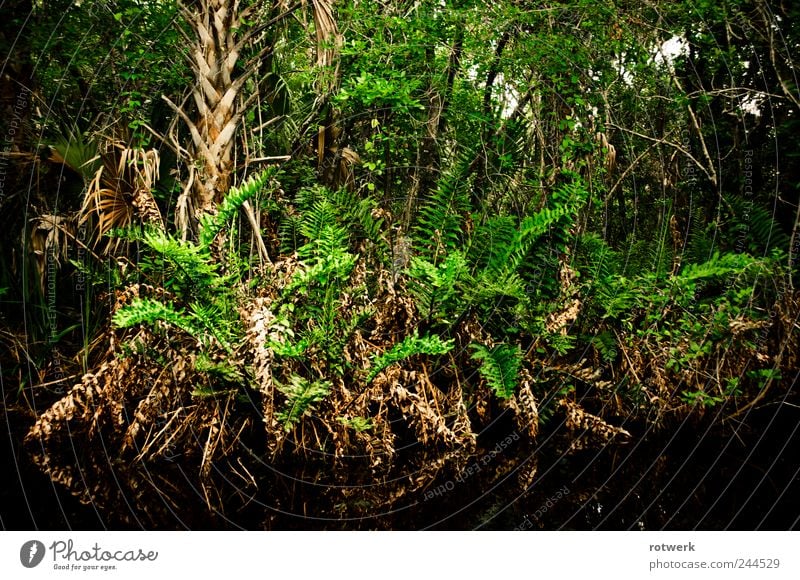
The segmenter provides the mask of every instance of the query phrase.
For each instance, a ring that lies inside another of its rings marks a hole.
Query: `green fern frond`
[[[497,301],[503,298],[511,298],[517,301],[525,301],[529,298],[526,292],[526,284],[519,274],[515,272],[502,272],[495,274],[485,270],[481,275],[465,287],[465,296],[469,303],[478,306],[483,305],[495,309]]]
[[[351,232],[360,231],[369,241],[388,251],[388,245],[384,236],[384,219],[374,216],[379,206],[375,200],[368,197],[359,199],[355,193],[344,189],[329,193],[328,198],[340,220],[346,225]]]
[[[394,346],[388,351],[380,355],[373,358],[372,368],[367,378],[367,383],[369,383],[381,372],[389,366],[395,363],[415,355],[423,354],[430,355],[442,355],[447,353],[454,347],[454,339],[442,341],[437,335],[432,335],[419,337],[416,332],[412,335],[408,336],[402,341]]]
[[[611,363],[611,362],[615,361],[618,355],[618,346],[616,338],[612,332],[608,330],[604,330],[596,335],[590,340],[590,344],[595,348],[605,362]]]
[[[497,273],[518,271],[530,256],[534,247],[546,233],[559,246],[564,246],[571,237],[570,231],[575,217],[589,195],[581,181],[577,181],[560,185],[553,193],[549,201],[550,206],[524,218],[520,223],[515,237],[507,242],[507,246],[499,246],[489,264],[490,271]]]
[[[518,220],[512,216],[489,217],[484,223],[477,226],[475,232],[470,241],[470,247],[468,253],[468,258],[475,271],[487,271],[495,273],[501,271],[506,267],[506,263],[509,253],[509,248],[513,248],[518,239]]]
[[[305,209],[301,229],[301,233],[311,242],[319,239],[327,229],[336,228],[341,234],[341,238],[343,242],[347,239],[346,234],[338,225],[335,209],[328,199],[322,198],[315,201],[312,205]]]
[[[181,329],[190,334],[195,336],[199,334],[198,330],[190,317],[186,316],[182,310],[153,299],[144,299],[136,298],[128,305],[121,308],[112,316],[112,323],[118,328],[128,328],[140,324],[154,327],[157,322],[164,322]]]
[[[227,315],[218,304],[210,303],[201,303],[195,302],[190,305],[191,315],[195,328],[203,328],[215,338],[229,352],[233,351],[231,346],[237,337],[230,316]]]
[[[341,251],[322,256],[311,265],[299,269],[287,286],[283,290],[284,299],[298,290],[307,295],[312,284],[322,288],[328,287],[335,283],[344,282],[350,275],[357,260],[357,256]]]
[[[278,236],[280,244],[280,251],[284,254],[290,254],[296,251],[302,244],[302,237],[301,230],[303,219],[301,215],[297,213],[285,213],[281,218],[278,230]]]
[[[471,209],[470,195],[468,189],[469,181],[468,176],[473,154],[467,150],[460,155],[452,166],[441,175],[432,194],[421,206],[412,235],[415,248],[420,255],[430,258],[435,264],[438,256],[461,246],[464,219]]]
[[[545,208],[534,214],[523,219],[520,226],[516,242],[509,250],[505,268],[517,270],[528,255],[536,242],[554,226],[565,218],[573,216],[577,210],[570,204],[566,204],[551,208]],[[569,225],[563,227],[568,230]]]
[[[308,236],[310,239],[308,243],[298,248],[297,253],[301,260],[309,261],[322,260],[331,255],[346,253],[348,246],[346,231],[340,227],[334,224],[328,224],[323,226],[318,230],[313,232],[313,237]],[[305,236],[308,230],[302,229]]]
[[[328,199],[322,198],[316,200],[306,211],[300,225],[300,233],[309,241],[297,249],[299,257],[304,260],[311,260],[322,259],[333,254],[346,252],[349,246],[347,231],[339,225],[335,209]]]
[[[458,294],[458,284],[466,274],[466,261],[463,255],[457,251],[450,251],[438,265],[420,257],[413,257],[407,272],[410,278],[408,288],[420,312],[429,319],[443,313],[439,313],[440,307],[445,306]]]
[[[358,417],[354,417],[350,419],[343,417],[339,417],[338,420],[341,424],[354,430],[359,433],[372,429],[375,426],[373,422],[370,418]]]
[[[704,214],[703,208],[698,206],[694,208],[690,215],[689,234],[686,244],[686,251],[684,255],[684,262],[701,263],[706,261],[712,256],[713,248],[713,241],[708,233],[708,229],[716,227],[716,224],[709,223]],[[665,232],[663,237],[666,241],[667,233]],[[661,246],[668,246],[665,241]],[[666,271],[670,270],[667,266]]]
[[[257,176],[253,176],[238,187],[232,187],[221,203],[217,207],[217,214],[204,214],[200,220],[199,237],[199,246],[204,249],[209,248],[220,231],[228,224],[245,202],[257,195],[275,174],[278,169],[271,167]]]
[[[235,366],[225,362],[215,362],[205,353],[200,353],[195,360],[195,369],[200,372],[206,373],[226,382],[233,383],[241,383],[244,379],[242,372]]]
[[[471,347],[474,352],[471,358],[481,362],[479,372],[496,396],[503,399],[507,399],[513,396],[517,386],[519,368],[522,358],[520,346],[514,345],[500,344],[490,349],[483,345],[474,342]]]
[[[291,430],[294,425],[300,421],[302,417],[310,412],[316,404],[323,400],[330,392],[332,386],[329,381],[311,381],[292,373],[288,384],[275,383],[279,391],[285,395],[287,400],[283,409],[277,413],[277,417],[287,431]]]
[[[708,261],[698,264],[689,264],[681,270],[680,274],[675,277],[676,281],[694,282],[702,279],[723,278],[729,275],[742,272],[752,265],[758,263],[758,260],[746,254],[732,253],[726,253],[722,254],[715,252]]]
[[[599,281],[619,272],[619,255],[601,238],[597,234],[588,233],[582,235],[578,241],[577,248],[573,265],[581,274],[581,280]]]
[[[736,195],[731,195],[724,198],[727,203],[733,211],[731,218],[736,239],[749,239],[752,244],[766,252],[772,248],[776,248],[787,252],[790,245],[790,238],[784,231],[772,212],[758,205],[754,201],[745,199]]]
[[[222,280],[217,271],[217,265],[211,261],[209,255],[200,246],[188,241],[181,241],[162,231],[155,230],[146,232],[142,238],[145,245],[158,255],[160,259],[153,259],[146,255],[140,263],[144,271],[162,277],[164,286],[183,295],[201,293],[209,288],[218,287]]]

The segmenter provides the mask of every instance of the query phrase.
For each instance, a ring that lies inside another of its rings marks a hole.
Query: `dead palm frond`
[[[332,12],[332,4],[331,0],[312,0],[313,15],[316,37],[317,66],[322,67],[327,67],[335,65],[338,70],[337,56],[342,44],[342,38]]]
[[[62,259],[68,259],[69,238],[74,238],[75,228],[73,216],[67,215],[63,216],[44,214],[31,219],[30,239],[29,244],[35,259],[39,285],[42,295],[45,295],[45,286],[48,281],[47,276],[60,266]]]
[[[137,215],[142,222],[164,229],[163,221],[152,192],[159,175],[159,157],[157,151],[129,148],[115,143],[109,151],[100,155],[101,163],[89,184],[82,209],[80,223],[85,223],[91,216],[96,219],[94,232],[95,246],[110,230],[129,228]],[[114,243],[106,244],[105,253],[114,252],[119,248],[119,239]]]

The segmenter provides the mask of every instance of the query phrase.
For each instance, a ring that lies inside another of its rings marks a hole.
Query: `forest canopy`
[[[0,208],[6,225],[0,232],[0,366],[9,437],[4,453],[24,466],[3,502],[37,489],[78,500],[62,518],[121,528],[520,528],[524,519],[535,528],[793,527],[797,510],[762,510],[796,494],[797,408],[800,181],[797,4],[762,0],[611,2],[300,0],[100,0],[93,2],[15,0],[4,4],[0,42]],[[772,489],[750,494],[758,471],[770,473]],[[672,485],[683,469],[686,489]]]

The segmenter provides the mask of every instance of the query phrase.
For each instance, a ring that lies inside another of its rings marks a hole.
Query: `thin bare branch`
[[[652,137],[610,122],[610,126],[624,132],[649,141],[662,144],[672,148],[682,153],[698,167],[710,181],[716,185],[716,181],[706,167],[688,151],[679,144],[669,141],[665,139]]]

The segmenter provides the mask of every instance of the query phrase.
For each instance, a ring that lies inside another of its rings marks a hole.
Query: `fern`
[[[581,236],[577,248],[574,265],[581,274],[581,279],[592,281],[599,281],[605,279],[619,271],[619,256],[604,240],[595,234],[588,233]]]
[[[375,426],[373,422],[370,418],[358,417],[353,417],[351,420],[344,417],[339,417],[338,420],[341,424],[354,430],[359,433],[372,429]]]
[[[470,304],[478,307],[485,306],[492,310],[497,309],[497,302],[506,298],[519,302],[527,302],[528,298],[525,281],[515,272],[503,272],[493,275],[483,272],[481,276],[468,285],[464,290],[464,296]]]
[[[544,332],[542,335],[547,345],[556,353],[561,356],[563,356],[570,352],[574,348],[577,341],[577,336],[570,334],[563,334],[559,332]]]
[[[663,220],[658,233],[658,237],[649,244],[650,267],[654,272],[655,276],[660,280],[668,276],[672,269],[676,250],[674,246],[670,229],[670,221],[672,214],[668,212],[664,212]],[[711,247],[711,243],[698,219],[702,219],[702,208],[696,208],[689,240],[689,245],[686,252],[688,261],[701,261],[707,257]]]
[[[218,206],[216,214],[204,214],[200,220],[199,243],[200,248],[205,249],[209,248],[218,234],[228,224],[245,202],[259,193],[262,189],[276,173],[277,168],[270,168],[259,175],[252,177],[240,186],[231,188],[223,200]]]
[[[484,223],[477,226],[474,234],[471,239],[467,256],[474,269],[478,271],[485,270],[495,273],[501,271],[505,268],[510,249],[516,244],[518,239],[518,220],[512,216],[489,217]]]
[[[457,248],[461,245],[463,220],[471,208],[467,177],[473,154],[469,151],[465,151],[457,159],[453,166],[442,174],[432,195],[422,205],[412,235],[414,246],[418,253],[436,264],[439,256]]]
[[[382,218],[376,216],[378,208],[376,201],[371,198],[358,199],[354,193],[344,189],[339,190],[328,194],[328,199],[334,208],[339,220],[345,224],[351,232],[358,231],[362,232],[365,237],[377,246],[388,252],[388,245],[383,235],[384,229],[384,222]]]
[[[452,251],[447,254],[441,262],[437,265],[421,257],[413,257],[407,272],[410,277],[408,288],[416,303],[418,310],[429,320],[437,319],[445,323],[451,309],[451,304],[459,294],[457,285],[466,273],[466,262],[463,255],[457,251]]]
[[[224,347],[226,351],[232,352],[232,344],[237,337],[234,326],[230,322],[227,315],[218,304],[210,303],[199,303],[195,302],[190,305],[191,317],[196,328],[203,328],[216,338],[220,345]]]
[[[225,362],[214,362],[206,353],[200,353],[195,360],[195,369],[200,372],[206,373],[226,382],[235,383],[243,382],[244,378],[241,370],[230,364]]]
[[[685,246],[686,248],[683,258],[683,262],[701,263],[706,261],[711,257],[713,250],[713,241],[708,234],[709,228],[715,228],[717,224],[711,223],[709,224],[705,217],[703,208],[699,206],[695,206],[690,215],[688,233],[688,239]],[[667,237],[665,232],[664,238]]]
[[[298,256],[304,260],[315,260],[324,259],[332,254],[341,253],[347,250],[349,245],[347,231],[338,225],[333,207],[326,199],[317,202],[301,223],[300,233],[310,241],[298,249]]]
[[[772,213],[750,200],[746,200],[739,196],[732,195],[726,197],[725,200],[734,212],[731,218],[736,239],[749,239],[754,247],[745,249],[752,250],[757,248],[762,249],[766,253],[772,248],[777,248],[787,252],[790,245],[790,239]]]
[[[327,370],[343,376],[345,368],[342,358],[342,352],[347,341],[355,330],[369,315],[369,309],[357,309],[352,316],[342,316],[341,307],[344,292],[359,256],[347,251],[349,246],[347,232],[337,223],[335,210],[332,204],[321,195],[322,189],[317,188],[298,197],[304,203],[310,200],[310,206],[300,225],[300,233],[309,240],[296,251],[304,262],[282,291],[282,300],[296,308],[293,314],[294,322],[291,326],[302,330],[302,337],[297,343],[284,345],[279,349],[282,356],[299,357],[314,347],[318,347],[326,354]]]
[[[145,245],[158,255],[160,259],[155,260],[149,256],[145,255],[140,263],[142,270],[158,275],[165,287],[183,296],[205,295],[210,291],[223,285],[223,279],[218,273],[217,265],[211,261],[210,256],[203,248],[189,241],[181,241],[161,231],[153,230],[144,233],[143,238]]]
[[[136,298],[128,305],[118,310],[112,317],[113,324],[119,328],[128,328],[140,324],[155,326],[157,322],[164,322],[179,328],[192,335],[196,336],[203,334],[197,328],[190,317],[186,316],[182,310],[153,299],[144,299]]]
[[[170,304],[166,304],[155,299],[141,299],[137,298],[130,304],[119,309],[112,318],[112,323],[119,328],[127,328],[140,324],[153,327],[160,321],[185,331],[206,346],[210,345],[209,338],[213,336],[226,351],[232,352],[231,342],[236,338],[234,329],[222,314],[218,308],[212,305],[203,305],[193,304],[189,313]]]
[[[419,337],[416,332],[412,335],[408,336],[401,342],[395,345],[388,351],[383,354],[373,358],[372,368],[367,378],[367,383],[369,383],[381,372],[389,366],[395,363],[415,355],[421,354],[434,355],[442,355],[448,353],[453,347],[455,341],[451,340],[442,341],[437,335],[425,336]]]
[[[746,254],[730,253],[720,254],[716,251],[708,260],[700,264],[690,264],[682,269],[679,275],[675,277],[675,281],[680,282],[694,282],[699,280],[717,278],[722,278],[732,274],[742,272],[759,261]]]
[[[614,275],[597,282],[599,283],[595,284],[595,302],[602,312],[601,318],[614,320],[630,312],[638,298],[638,289],[635,285],[636,281],[621,275]]]
[[[521,350],[517,345],[500,344],[490,349],[480,344],[474,343],[470,346],[474,352],[471,358],[482,363],[478,370],[496,396],[505,400],[512,397],[517,387],[519,367],[522,359]]]
[[[546,207],[532,215],[526,217],[521,221],[517,233],[512,242],[498,251],[490,262],[488,272],[494,273],[518,271],[523,264],[529,257],[533,248],[544,234],[549,234],[558,246],[557,251],[562,253],[571,234],[570,230],[575,216],[585,201],[588,193],[582,183],[577,181],[562,185],[553,192],[550,201],[551,207]]]
[[[615,361],[618,355],[618,347],[616,338],[610,330],[605,330],[592,337],[590,344],[595,347],[595,348],[605,362],[610,363]]]
[[[376,201],[370,198],[359,199],[355,194],[345,189],[332,191],[320,186],[302,188],[295,197],[293,207],[282,216],[279,228],[279,236],[282,251],[287,253],[297,250],[305,260],[325,252],[325,248],[320,246],[320,241],[327,238],[336,245],[347,246],[350,241],[366,238],[384,250],[388,250],[388,245],[383,235],[383,218],[376,217],[378,208]],[[304,237],[307,244],[301,243]]]
[[[338,284],[346,281],[355,264],[357,257],[346,252],[339,251],[322,256],[311,265],[300,269],[283,290],[283,297],[286,298],[299,289],[303,294],[308,295],[314,286],[325,289],[334,284]]]
[[[327,381],[311,381],[292,373],[288,384],[276,383],[277,388],[285,395],[287,400],[284,408],[276,414],[278,419],[282,423],[287,432],[307,414],[330,393],[331,383]]]
[[[280,249],[283,254],[290,254],[297,250],[300,246],[302,237],[301,230],[303,219],[299,213],[286,213],[281,218],[278,231],[278,236],[280,244]]]

